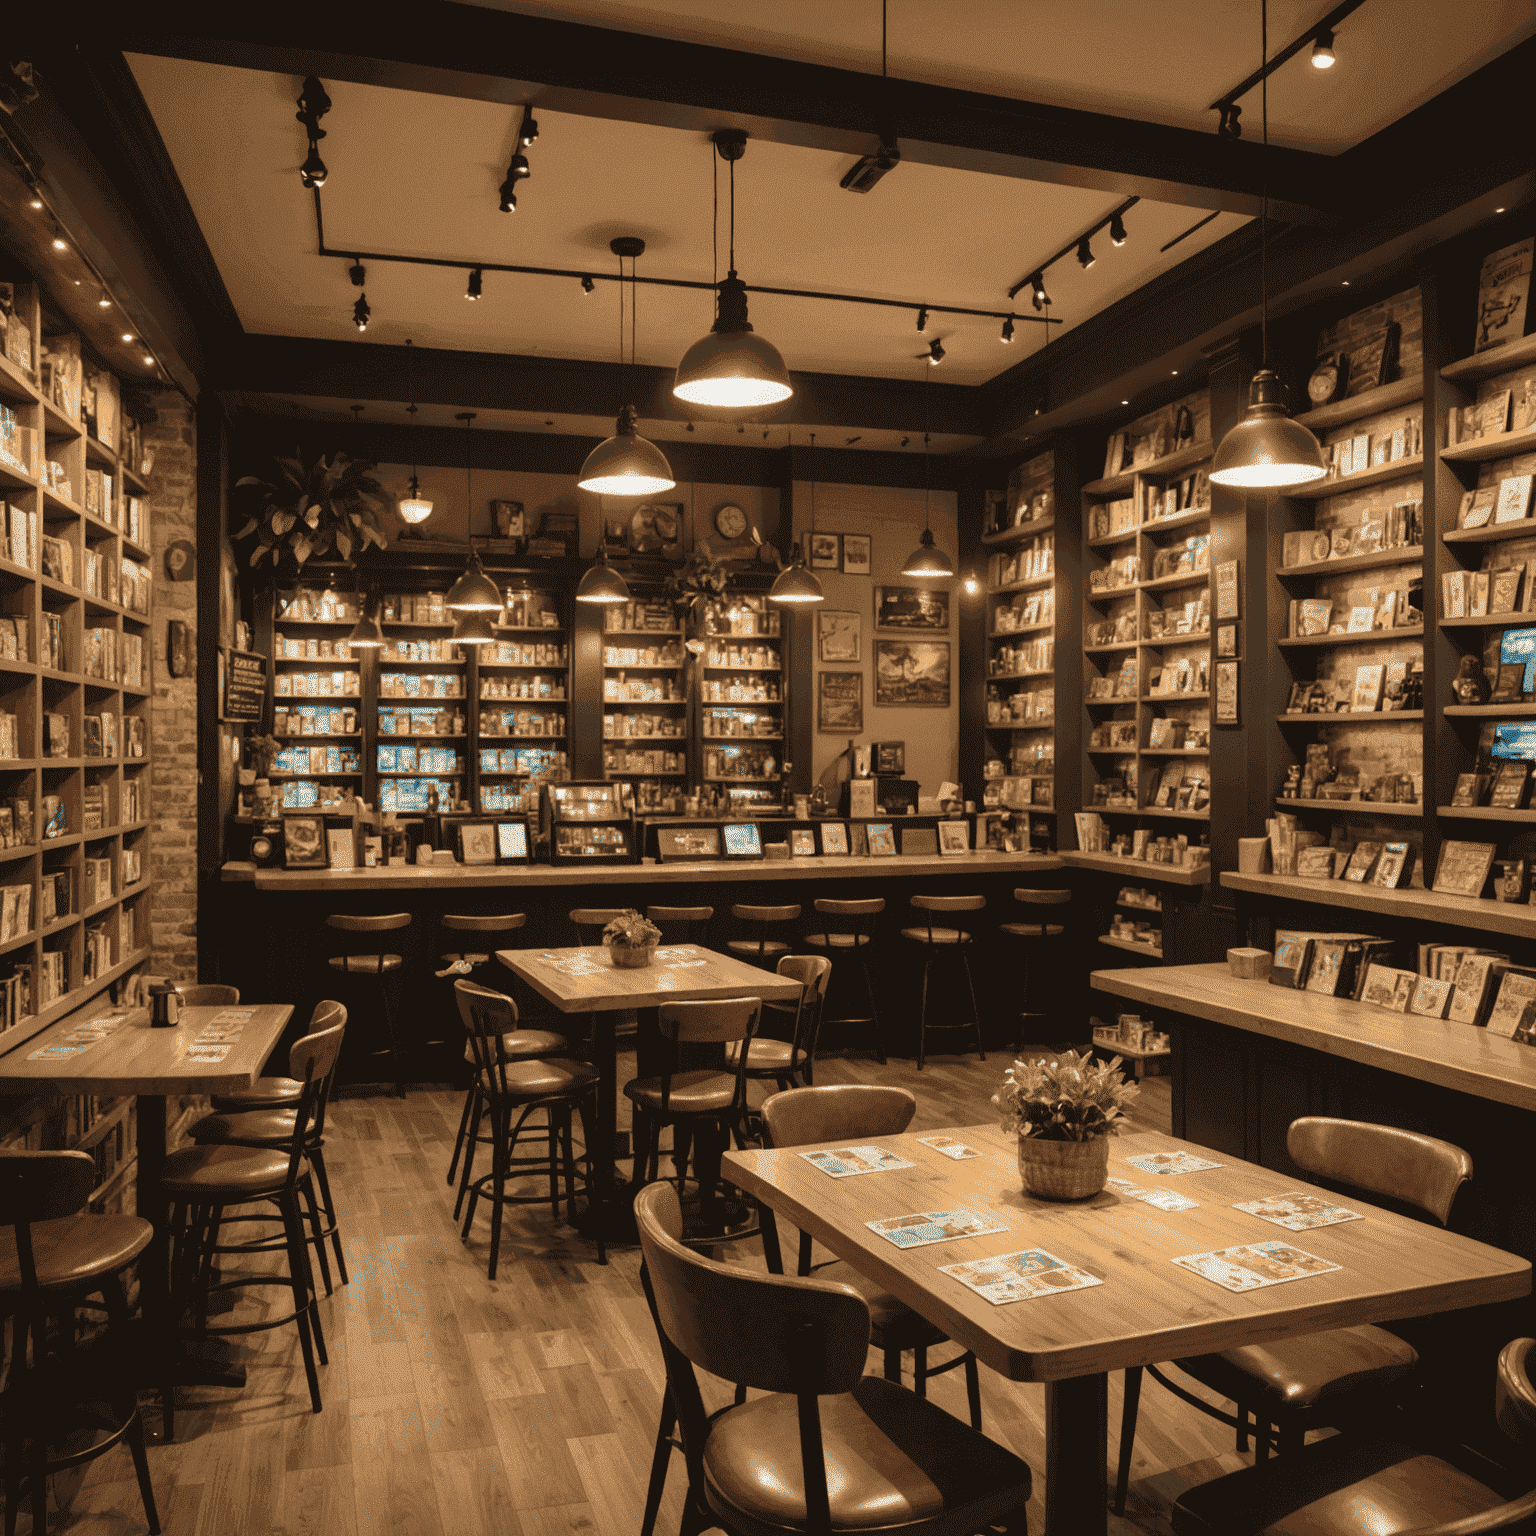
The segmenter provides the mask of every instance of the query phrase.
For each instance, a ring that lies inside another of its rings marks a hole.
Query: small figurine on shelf
[[[1458,701],[1466,706],[1485,702],[1487,695],[1487,685],[1479,659],[1471,655],[1462,656],[1458,673],[1453,682],[1453,691]]]

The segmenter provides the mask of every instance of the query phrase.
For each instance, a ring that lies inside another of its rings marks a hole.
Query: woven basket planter
[[[1085,1141],[1059,1141],[1024,1138],[1018,1140],[1018,1163],[1024,1192],[1041,1198],[1061,1201],[1085,1199],[1101,1191],[1107,1179],[1109,1141],[1105,1136]]]

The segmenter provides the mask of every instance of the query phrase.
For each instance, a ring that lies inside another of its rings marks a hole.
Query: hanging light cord
[[[1261,345],[1262,367],[1268,368],[1267,333],[1268,302],[1267,281],[1267,238],[1268,216],[1267,183],[1268,156],[1267,105],[1267,0],[1261,0],[1261,106],[1263,161],[1261,173]]]
[[[888,0],[882,0],[882,36],[881,45],[882,79],[887,78],[887,45],[888,23]]]
[[[713,205],[712,220],[712,286],[714,293],[716,319],[719,314],[718,239],[718,215],[719,211],[718,166],[719,161],[718,146],[713,146],[711,157]]]
[[[735,273],[734,246],[735,200],[735,188],[734,183],[735,161],[733,160],[728,163],[730,167],[729,196],[729,271],[733,277]]]
[[[812,432],[809,436],[813,460],[811,467],[812,472],[811,491],[811,538],[813,544],[816,530],[816,484],[814,458],[814,454],[816,434]]]
[[[925,524],[925,534],[931,531],[929,502],[930,498],[931,467],[929,455],[930,429],[931,418],[929,388],[931,382],[932,368],[925,368],[923,372],[924,383],[923,392],[924,416]]]

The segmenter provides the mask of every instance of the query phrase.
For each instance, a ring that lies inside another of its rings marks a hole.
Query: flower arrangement
[[[724,597],[728,585],[730,573],[728,562],[713,552],[705,542],[690,551],[681,568],[667,577],[664,594],[673,604],[682,628],[687,628],[690,622],[696,622],[712,607],[718,606]]]
[[[1006,1071],[1003,1086],[990,1102],[1002,1113],[1000,1128],[1022,1139],[1064,1142],[1081,1142],[1118,1135],[1127,1107],[1139,1093],[1138,1085],[1123,1078],[1119,1056],[1106,1063],[1096,1061],[1090,1053],[1081,1056],[1070,1050],[1059,1057],[1017,1061]]]
[[[658,944],[662,936],[659,928],[635,909],[627,909],[611,920],[604,928],[602,937],[605,944],[612,948],[625,949],[643,949]]]

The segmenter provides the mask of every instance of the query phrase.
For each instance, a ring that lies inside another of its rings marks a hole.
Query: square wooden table
[[[605,946],[588,946],[554,949],[509,949],[497,951],[499,961],[563,1013],[593,1014],[592,1061],[598,1072],[596,1124],[588,1129],[594,1191],[582,1228],[589,1233],[599,1221],[610,1240],[633,1240],[632,1218],[614,1176],[614,1136],[616,1120],[616,1021],[619,1014],[678,1001],[697,1001],[749,996],[766,1000],[795,1001],[804,990],[800,982],[697,945],[659,946],[649,967],[615,967]]]
[[[1054,1536],[1105,1532],[1107,1521],[1107,1372],[1316,1331],[1434,1313],[1519,1298],[1531,1291],[1531,1265],[1525,1259],[1351,1198],[1337,1201],[1366,1218],[1295,1234],[1232,1206],[1308,1186],[1282,1174],[1145,1130],[1111,1140],[1109,1175],[1144,1188],[1168,1187],[1199,1202],[1196,1209],[1168,1213],[1109,1190],[1080,1203],[1042,1201],[1022,1193],[1015,1143],[993,1123],[945,1131],[985,1154],[959,1163],[920,1143],[915,1133],[863,1140],[894,1152],[916,1166],[834,1179],[791,1150],[731,1152],[724,1159],[724,1175],[884,1287],[1008,1379],[1047,1384],[1046,1529]],[[1103,1281],[1099,1286],[995,1306],[938,1267],[1037,1247]],[[1171,1263],[1176,1256],[1278,1240],[1342,1266],[1337,1270],[1237,1294]],[[990,1236],[900,1250],[864,1225],[870,1220],[956,1208],[976,1210],[1009,1227]],[[1125,1161],[1142,1153],[1189,1151],[1221,1167],[1175,1176],[1148,1175]]]
[[[152,1223],[156,1235],[140,1262],[141,1295],[151,1349],[173,1347],[184,1356],[178,1379],[188,1383],[244,1386],[244,1366],[199,1367],[175,1344],[169,1283],[168,1204],[159,1188],[166,1157],[168,1096],[227,1093],[252,1086],[292,1015],[292,1005],[237,1005],[252,1014],[222,1060],[215,1062],[193,1060],[196,1035],[224,1009],[218,1006],[184,1008],[176,1027],[152,1028],[148,1009],[111,1009],[104,997],[99,1008],[65,1017],[0,1058],[0,1093],[22,1093],[50,1089],[61,1095],[137,1096],[136,1212]],[[124,1020],[112,1033],[82,1049],[69,1038],[93,1019],[120,1013]],[[159,1367],[148,1380],[158,1383],[165,1375]]]

